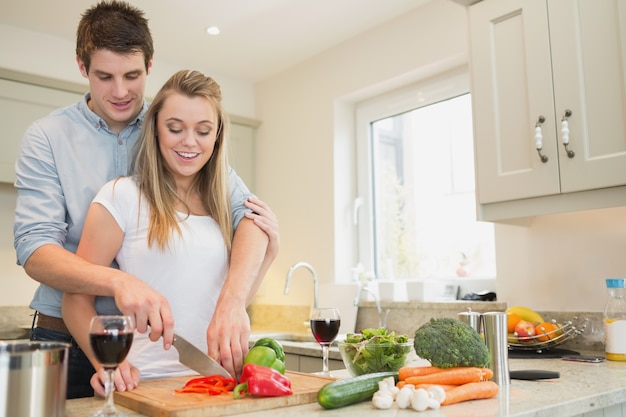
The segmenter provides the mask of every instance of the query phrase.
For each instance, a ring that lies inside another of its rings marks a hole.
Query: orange
[[[518,314],[511,312],[507,312],[507,317],[508,333],[513,333],[515,330],[515,326],[520,322],[521,318]]]
[[[558,327],[556,324],[549,322],[544,322],[536,325],[536,333],[537,337],[536,340],[540,342],[546,342],[557,337],[558,335]]]

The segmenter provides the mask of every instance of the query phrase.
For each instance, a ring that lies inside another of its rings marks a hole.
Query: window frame
[[[370,126],[372,122],[436,103],[457,96],[470,93],[470,81],[469,72],[467,66],[462,66],[379,95],[356,104],[355,109],[356,158],[357,170],[357,197],[354,202],[354,208],[357,233],[356,245],[357,253],[357,259],[365,271],[375,271],[374,240],[374,224],[373,209],[374,205],[372,161],[372,138]]]

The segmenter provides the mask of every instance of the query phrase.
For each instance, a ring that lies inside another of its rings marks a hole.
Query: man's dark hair
[[[98,50],[107,50],[121,54],[128,54],[142,52],[144,56],[146,70],[148,70],[148,65],[154,54],[153,40],[149,29],[148,22],[142,11],[122,1],[112,0],[114,1],[102,1],[89,9],[83,14],[77,30],[76,54],[83,62],[88,73],[89,71],[91,56]]]

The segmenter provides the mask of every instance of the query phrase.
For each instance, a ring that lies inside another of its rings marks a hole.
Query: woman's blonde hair
[[[134,164],[134,172],[138,181],[140,191],[150,204],[150,215],[148,235],[149,246],[156,242],[160,249],[164,250],[173,231],[181,232],[179,223],[180,219],[175,208],[176,202],[182,200],[177,196],[174,179],[167,169],[159,147],[157,135],[157,117],[167,98],[173,94],[180,94],[189,97],[203,97],[211,103],[217,115],[217,129],[216,140],[213,152],[209,160],[197,174],[189,192],[197,191],[201,198],[204,208],[220,227],[228,252],[230,252],[233,230],[229,187],[228,182],[228,169],[226,141],[227,120],[221,104],[221,90],[219,85],[211,78],[197,71],[189,70],[177,71],[164,85],[155,97],[146,114],[144,123],[138,143],[139,146]]]

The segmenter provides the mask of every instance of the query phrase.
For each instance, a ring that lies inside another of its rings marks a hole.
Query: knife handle
[[[527,380],[534,380],[549,379],[560,378],[560,372],[541,370],[516,370],[514,371],[510,371],[510,379]]]

